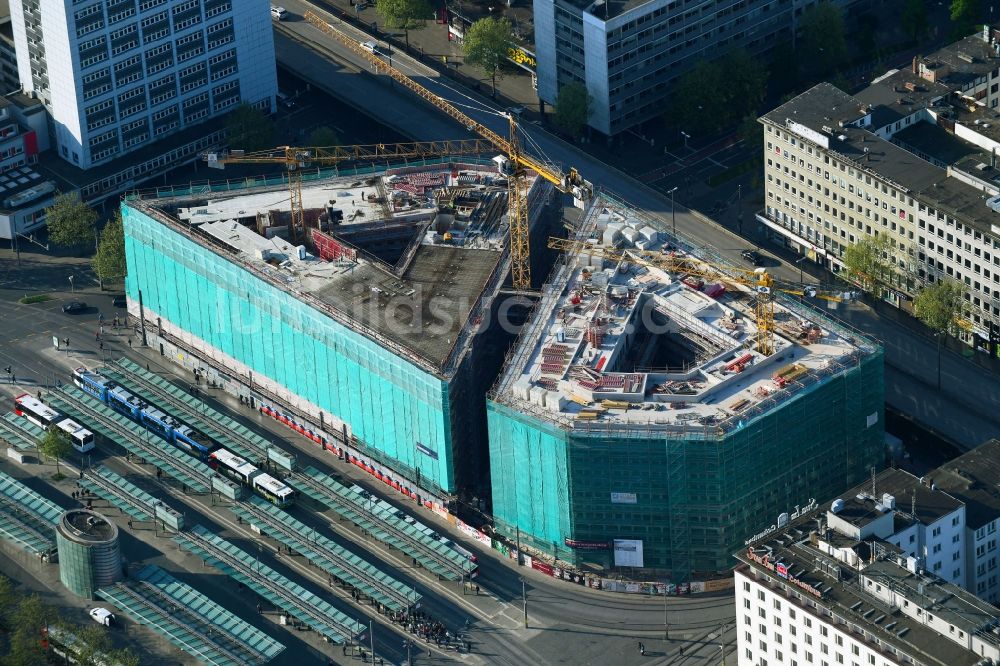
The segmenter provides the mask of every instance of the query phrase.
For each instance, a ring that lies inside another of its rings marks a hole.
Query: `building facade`
[[[495,225],[472,242],[423,231],[438,209],[425,200],[382,218],[385,209],[362,196],[374,180],[400,200],[435,183],[439,194],[496,176],[496,164],[484,159],[486,165],[437,162],[425,172],[416,166],[392,171],[392,178],[366,170],[362,181],[352,175],[305,184],[302,189],[306,217],[336,214],[341,220],[325,234],[292,245],[277,234],[287,235],[288,193],[281,181],[216,197],[210,204],[200,195],[129,200],[122,206],[128,271],[125,287],[130,315],[146,323],[150,344],[190,368],[200,368],[222,386],[267,414],[316,436],[312,439],[389,482],[442,504],[466,492],[482,494],[480,482],[488,476],[483,397],[499,365],[485,350],[505,347],[479,326],[491,318],[483,309],[497,295],[509,269],[498,218],[505,207],[481,208],[507,192],[496,187],[478,203],[466,199],[463,204],[478,215],[468,226]],[[548,200],[549,183],[535,178],[528,195],[530,220],[537,220]],[[399,265],[388,264],[356,248],[379,246],[378,252],[403,251]],[[329,191],[344,192],[331,201]]]
[[[941,466],[927,475],[926,480],[963,503],[965,508],[965,532],[963,536],[964,549],[962,557],[966,573],[962,586],[970,592],[995,605],[1000,599],[1000,571],[998,543],[1000,524],[1000,489],[997,484],[1000,474],[1000,440],[993,439]]]
[[[775,238],[835,272],[842,269],[846,248],[866,237],[887,237],[891,253],[886,257],[893,268],[886,299],[908,310],[917,291],[940,279],[952,279],[965,285],[967,305],[960,337],[984,352],[1000,354],[1000,190],[996,156],[1000,148],[1000,115],[995,110],[1000,99],[1000,63],[996,31],[987,30],[924,58],[915,58],[910,68],[891,71],[854,96],[826,84],[819,85],[760,118],[764,125],[765,207],[758,219]]]
[[[785,666],[849,664],[853,666],[901,666],[905,664],[933,664],[943,666],[978,666],[995,662],[1000,656],[997,609],[955,585],[922,570],[915,560],[872,535],[860,542],[827,521],[834,511],[852,511],[834,502],[827,510],[809,514],[735,553],[740,563],[735,571],[738,664],[749,666]]]
[[[268,3],[264,0],[245,0],[237,4],[230,0],[120,0],[116,2],[56,0],[12,0],[11,12],[20,81],[26,93],[42,100],[50,116],[50,131],[59,157],[82,169],[91,168],[217,115],[244,101],[270,113],[277,90],[272,28]]]
[[[44,179],[32,166],[37,162],[38,154],[43,149],[38,132],[25,124],[35,120],[7,98],[0,97],[0,239],[14,240],[13,247],[17,247],[17,236],[25,237],[43,226],[45,221],[44,211],[52,202],[57,189],[54,181]]]
[[[816,2],[808,0],[539,0],[533,4],[537,66],[537,86],[540,99],[555,105],[560,87],[576,81],[585,85],[592,100],[590,127],[610,137],[662,114],[675,82],[700,59],[712,59],[733,48],[743,48],[754,54],[766,54],[783,40],[790,40],[794,17]]]

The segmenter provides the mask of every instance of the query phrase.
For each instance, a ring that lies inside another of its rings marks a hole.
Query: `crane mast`
[[[755,347],[761,354],[770,355],[774,350],[774,292],[779,291],[839,302],[845,298],[842,290],[817,288],[816,286],[783,281],[778,283],[766,269],[758,268],[751,271],[731,266],[717,265],[694,258],[670,255],[654,251],[597,246],[585,241],[552,237],[548,242],[548,247],[572,254],[583,253],[616,262],[626,262],[655,267],[674,273],[714,279],[724,279],[749,287],[755,295],[754,312],[756,323]]]
[[[508,217],[512,280],[515,289],[526,290],[531,288],[529,220],[528,216],[526,179],[529,171],[553,184],[559,190],[582,200],[589,199],[593,189],[573,168],[564,174],[557,166],[536,158],[522,151],[518,139],[518,126],[512,114],[505,114],[509,123],[509,139],[504,137],[461,111],[450,102],[437,95],[336,29],[325,19],[308,10],[304,19],[338,41],[358,56],[369,62],[376,72],[382,72],[456,121],[464,127],[488,141],[509,159],[511,172],[508,176]]]

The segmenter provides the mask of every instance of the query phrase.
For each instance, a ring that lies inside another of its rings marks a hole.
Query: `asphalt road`
[[[670,641],[664,640],[664,600],[607,593],[558,582],[531,570],[516,570],[510,561],[455,532],[430,512],[414,512],[412,505],[352,467],[318,451],[311,442],[251,412],[225,394],[209,393],[208,401],[296,453],[300,462],[355,481],[476,552],[480,560],[479,596],[455,583],[438,581],[397,552],[386,550],[331,514],[318,514],[296,506],[295,516],[419,590],[424,597],[424,609],[456,631],[469,620],[473,654],[438,653],[420,645],[414,652],[416,664],[461,661],[468,664],[578,664],[715,663],[720,642],[735,645],[731,630],[723,638],[718,631],[734,617],[731,595],[666,599]],[[12,364],[16,378],[15,384],[0,384],[0,402],[10,405],[15,395],[67,382],[72,368],[126,355],[185,387],[191,378],[175,375],[176,368],[162,364],[155,352],[128,347],[128,333],[111,331],[111,294],[99,294],[81,263],[65,260],[51,265],[45,279],[44,257],[25,255],[25,264],[32,266],[32,288],[52,293],[53,300],[26,306],[15,302],[22,290],[0,287],[0,365]],[[394,664],[404,660],[403,635],[398,628],[327,587],[324,575],[297,558],[271,556],[275,542],[264,538],[263,560],[352,615],[374,620],[376,652]],[[203,498],[182,493],[171,483],[158,485],[150,470],[117,458],[109,463],[123,473],[142,476],[154,494],[165,494],[195,522],[204,523],[253,552],[252,537],[227,510]],[[208,594],[232,601],[232,583],[166,543],[138,530],[128,530],[134,537],[127,553],[132,561],[153,561],[201,580]],[[307,663],[322,652],[341,664],[340,650],[319,644],[309,633],[285,632],[264,622],[291,649],[274,663]],[[61,305],[73,299],[87,301],[92,310],[80,315],[63,315]],[[523,628],[520,575],[524,576],[530,627]],[[68,273],[76,275],[77,293],[57,291]],[[105,314],[104,351],[97,348],[98,313]],[[31,467],[36,487],[51,485],[41,474],[52,467]],[[70,339],[69,351],[52,349],[51,336]],[[70,486],[50,488],[66,504]],[[676,656],[682,644],[686,647],[688,663]],[[240,608],[237,598],[232,610],[247,618],[246,608]],[[648,653],[641,658],[636,647],[641,639]],[[1,274],[8,259],[1,259]]]

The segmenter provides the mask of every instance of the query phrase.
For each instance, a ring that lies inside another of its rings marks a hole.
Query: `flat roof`
[[[919,153],[923,153],[943,163],[950,164],[957,162],[971,155],[978,155],[982,152],[980,148],[962,140],[938,125],[925,122],[918,122],[910,125],[900,130],[893,135],[893,139],[902,143],[904,147],[909,148]],[[989,163],[988,155],[985,160]]]
[[[751,289],[732,276],[751,276],[753,271],[704,261],[698,254],[667,246],[665,233],[630,209],[598,197],[585,215],[581,237],[590,244],[569,260],[549,286],[525,330],[495,392],[496,400],[570,426],[597,421],[603,426],[657,428],[724,427],[768,411],[793,394],[802,382],[836,373],[838,365],[876,348],[817,313],[776,303],[774,348],[768,355],[756,349],[757,328]],[[626,256],[620,261],[597,254],[606,249]],[[662,267],[649,265],[640,258],[663,258]],[[653,253],[628,255],[630,250]]]
[[[286,187],[258,187],[244,192],[199,199],[155,199],[133,202],[140,209],[154,209],[167,215],[172,222],[194,229],[233,250],[229,258],[248,265],[274,283],[347,320],[348,324],[381,343],[387,342],[430,367],[434,373],[448,375],[477,321],[474,315],[488,290],[491,296],[501,285],[506,269],[506,180],[497,175],[495,166],[463,163],[413,167],[362,177],[350,176],[305,182],[301,191],[308,224],[325,230],[301,247],[286,240],[290,205]],[[381,245],[393,244],[400,259],[392,265],[378,258]],[[446,204],[449,213],[438,212]]]
[[[968,528],[976,530],[1000,517],[1000,440],[993,439],[942,465],[928,475],[937,487],[964,502],[966,507],[966,524]]]
[[[877,508],[886,493],[895,498],[897,512],[908,514],[915,508],[915,519],[926,525],[932,523],[960,508],[964,504],[941,488],[932,488],[927,478],[924,483],[917,477],[903,470],[895,469],[886,469],[876,475],[874,482],[868,481],[846,491],[838,496],[844,503],[844,507],[836,513],[837,517],[858,527],[862,527],[885,513],[883,509]]]
[[[88,542],[101,543],[110,541],[117,538],[118,532],[117,526],[110,522],[103,516],[95,512],[83,509],[71,509],[64,513],[60,522],[59,527],[64,535],[78,542]]]

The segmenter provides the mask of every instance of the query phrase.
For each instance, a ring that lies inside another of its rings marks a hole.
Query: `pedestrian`
[[[644,656],[645,654],[645,648],[644,644],[640,641],[638,644],[640,655]]]
[[[131,530],[133,527],[133,522],[130,518],[128,521],[128,526]]]
[[[16,382],[16,376],[12,371],[11,376],[11,384],[17,383]]]
[[[41,391],[38,391],[36,394],[37,399],[40,401],[42,400],[42,395]]]
[[[99,350],[102,351],[103,351],[104,347],[103,342],[100,342],[99,345]]]
[[[128,344],[131,349],[132,347],[132,339],[130,336],[128,339]]]
[[[480,588],[478,584],[476,584],[475,587],[475,593],[478,597],[480,590]]]
[[[684,656],[685,652],[685,647],[682,645],[679,650],[679,654],[680,656]]]
[[[95,333],[95,341],[99,341],[100,339],[100,332],[96,332],[98,333]]]

